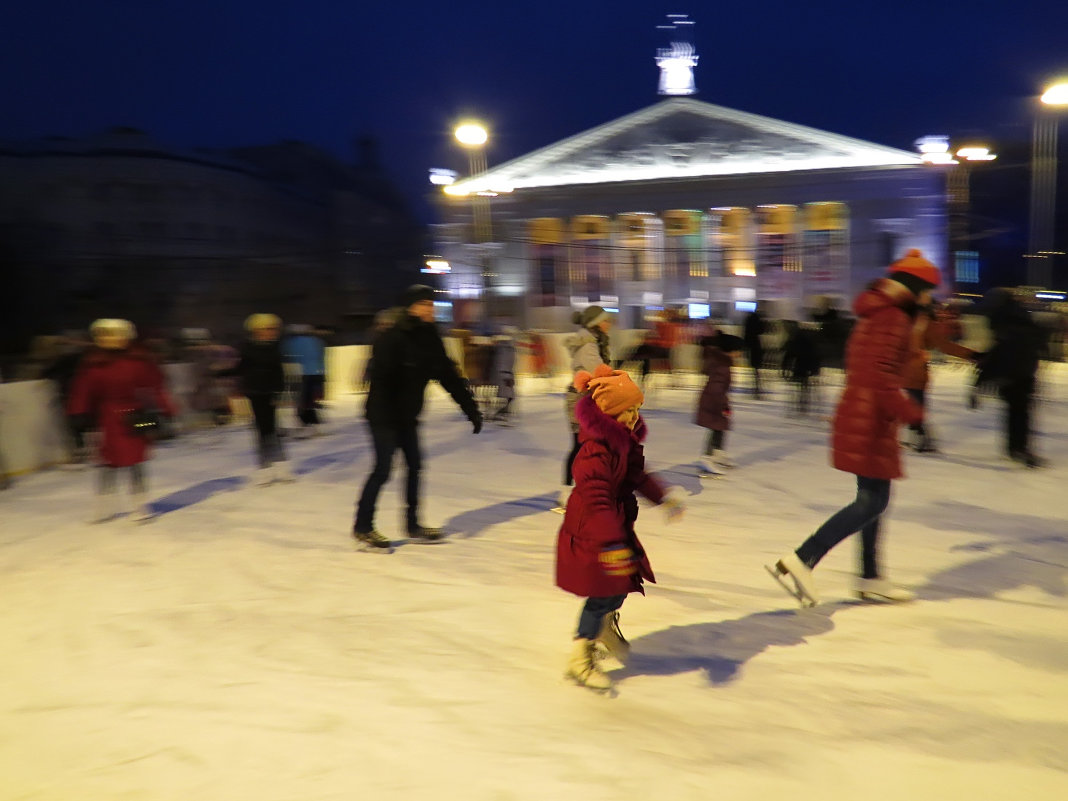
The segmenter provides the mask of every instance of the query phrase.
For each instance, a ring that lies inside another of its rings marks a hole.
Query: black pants
[[[891,483],[890,479],[879,479],[857,476],[857,495],[853,502],[833,515],[811,536],[796,551],[798,558],[812,569],[838,543],[859,530],[861,534],[862,572],[864,578],[879,578],[877,543],[881,515],[886,508],[890,497]]]
[[[753,393],[756,398],[762,396],[761,375],[761,369],[763,365],[764,355],[763,349],[750,346],[748,354],[749,361],[753,371]]]
[[[301,388],[297,413],[300,420],[304,425],[318,425],[321,421],[319,415],[320,402],[324,396],[325,375],[303,375],[301,381]]]
[[[931,442],[924,422],[909,424],[908,429],[917,434],[917,447],[930,446]],[[905,390],[912,400],[923,409],[926,409],[925,389],[910,389]]]
[[[725,431],[721,430],[709,430],[704,451],[705,455],[711,455],[716,450],[723,450],[725,441]]]
[[[1005,420],[1006,440],[1006,450],[1009,455],[1027,453],[1030,449],[1030,423],[1032,396],[1031,388],[1025,384],[1009,384],[999,389],[999,395],[1006,404]]]
[[[248,396],[254,419],[254,423],[257,434],[257,456],[260,467],[268,467],[275,462],[284,459],[283,449],[277,431],[275,398],[273,394],[254,394]]]
[[[580,615],[577,633],[578,637],[591,640],[596,639],[600,631],[603,619],[608,614],[620,608],[625,600],[627,595],[617,595],[619,596],[591,597],[587,599]]]
[[[407,525],[409,532],[418,527],[418,513],[421,461],[417,426],[413,425],[401,428],[395,428],[377,425],[370,426],[375,452],[375,465],[365,484],[358,502],[354,530],[363,533],[372,531],[376,503],[380,490],[390,477],[394,453],[398,448],[403,452],[407,465],[406,501],[407,505]]]
[[[564,474],[564,486],[570,486],[573,484],[573,476],[572,472],[575,459],[581,447],[578,432],[572,433],[573,445],[565,461]]]

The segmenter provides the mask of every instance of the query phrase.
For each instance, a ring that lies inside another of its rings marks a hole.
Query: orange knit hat
[[[939,269],[924,257],[920,249],[912,248],[902,258],[890,265],[888,272],[891,277],[896,273],[903,273],[913,276],[933,288],[941,284],[941,275]]]
[[[592,375],[586,371],[579,371],[574,378],[574,386],[580,392],[588,391],[599,408],[606,414],[614,418],[630,408],[643,405],[644,399],[643,393],[626,372],[612,369],[603,363],[597,367]]]

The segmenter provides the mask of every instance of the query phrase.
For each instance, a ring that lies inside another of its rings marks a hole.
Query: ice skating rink
[[[553,548],[560,517],[550,512],[568,442],[559,385],[525,384],[516,428],[487,427],[477,438],[449,400],[435,393],[425,414],[426,522],[456,531],[445,545],[401,544],[391,556],[355,553],[349,535],[353,501],[369,467],[369,441],[352,396],[333,408],[327,437],[287,442],[299,481],[262,488],[250,486],[252,435],[243,428],[189,435],[157,449],[149,473],[157,520],[86,525],[91,497],[90,474],[55,470],[24,477],[0,496],[0,798],[4,801],[276,801],[425,799],[639,801],[769,799],[840,800],[1068,799],[1068,375],[1049,368],[1037,421],[1036,449],[1052,466],[1030,471],[1000,458],[999,402],[966,409],[963,372],[940,368],[935,374],[930,414],[944,453],[907,456],[908,479],[896,484],[885,532],[884,561],[890,576],[920,593],[917,603],[894,607],[859,604],[849,596],[856,545],[843,542],[815,572],[825,603],[801,612],[761,566],[795,545],[854,495],[854,479],[827,466],[826,423],[786,417],[782,384],[761,404],[738,391],[728,448],[739,465],[727,478],[697,480],[693,467],[704,433],[691,424],[695,390],[660,388],[648,398],[648,467],[690,493],[685,520],[669,527],[659,509],[644,509],[637,523],[660,582],[625,603],[621,626],[634,645],[632,665],[615,673],[618,697],[602,697],[563,681],[562,672],[581,601],[553,586]],[[402,470],[382,495],[377,527],[399,539]]]

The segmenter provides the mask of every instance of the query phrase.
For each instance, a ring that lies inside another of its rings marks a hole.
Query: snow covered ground
[[[251,437],[245,428],[191,435],[159,449],[150,471],[158,518],[147,525],[83,523],[91,495],[89,474],[52,471],[22,478],[0,497],[0,797],[3,801],[413,799],[819,799],[1062,799],[1068,797],[1068,373],[1049,371],[1036,448],[1053,466],[1029,471],[999,458],[998,402],[970,412],[963,404],[963,374],[946,368],[936,373],[932,407],[943,455],[907,457],[909,479],[896,484],[886,531],[885,562],[894,578],[917,589],[920,601],[892,608],[850,600],[856,545],[844,542],[816,571],[825,603],[802,612],[765,573],[763,564],[794,546],[853,495],[853,479],[827,465],[826,424],[786,418],[780,384],[772,401],[757,404],[738,391],[729,448],[740,465],[727,479],[697,480],[692,467],[703,433],[691,424],[694,389],[660,389],[647,404],[649,467],[691,494],[685,520],[669,527],[660,509],[645,509],[637,522],[660,582],[623,607],[623,628],[634,646],[633,664],[615,674],[619,695],[606,698],[563,681],[562,670],[581,601],[553,587],[553,546],[561,518],[550,511],[567,442],[562,398],[533,383],[521,401],[520,425],[474,435],[448,399],[435,393],[425,416],[427,524],[443,524],[457,534],[440,546],[402,544],[391,556],[355,553],[349,537],[354,496],[369,467],[368,439],[351,397],[334,409],[330,436],[288,443],[300,480],[287,486],[249,487]],[[382,496],[377,527],[399,537],[400,470]]]

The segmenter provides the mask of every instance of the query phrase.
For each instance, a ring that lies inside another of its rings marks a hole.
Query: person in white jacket
[[[600,305],[593,305],[573,315],[573,322],[580,328],[563,341],[570,357],[570,377],[583,370],[592,374],[599,364],[610,365],[609,332],[613,323],[613,317]],[[572,467],[580,446],[578,433],[579,426],[575,416],[575,408],[579,395],[570,381],[565,394],[565,408],[572,439],[572,446],[565,460],[562,487],[558,496],[558,504],[553,510],[563,515],[573,484]]]

